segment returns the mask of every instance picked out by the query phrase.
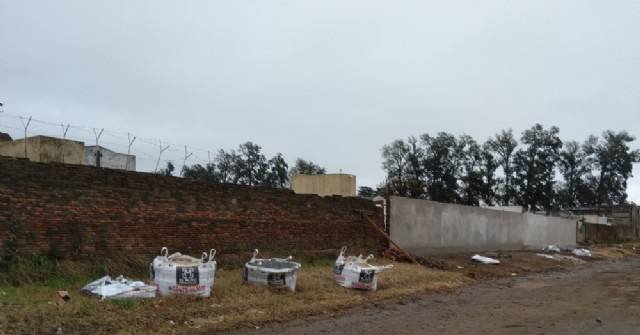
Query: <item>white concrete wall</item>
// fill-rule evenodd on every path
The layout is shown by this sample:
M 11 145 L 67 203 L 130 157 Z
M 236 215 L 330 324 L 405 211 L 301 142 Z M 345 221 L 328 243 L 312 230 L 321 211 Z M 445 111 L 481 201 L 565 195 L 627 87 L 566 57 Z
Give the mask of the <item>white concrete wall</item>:
M 499 211 L 475 207 L 447 204 L 429 201 L 396 197 L 391 197 L 390 211 L 390 235 L 400 246 L 413 253 L 430 252 L 506 250 L 537 249 L 552 244 L 570 247 L 576 245 L 576 226 L 573 220 L 522 213 Z
M 524 212 L 524 208 L 520 206 L 483 206 L 485 207 L 481 207 L 481 208 L 494 210 L 503 211 L 513 212 L 518 213 L 522 213 Z
M 120 154 L 100 146 L 86 146 L 84 150 L 84 164 L 89 165 L 96 166 L 96 152 L 100 151 L 102 155 L 100 159 L 100 167 L 107 168 L 134 171 L 136 170 L 136 157 L 132 155 Z

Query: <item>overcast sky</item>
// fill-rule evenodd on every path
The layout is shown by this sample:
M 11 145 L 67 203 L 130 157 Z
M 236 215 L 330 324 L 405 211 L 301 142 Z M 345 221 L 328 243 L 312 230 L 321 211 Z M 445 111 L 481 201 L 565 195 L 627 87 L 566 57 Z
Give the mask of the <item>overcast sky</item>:
M 153 171 L 160 151 L 158 141 L 170 146 L 162 155 L 162 161 L 171 160 L 179 170 L 188 151 L 187 164 L 205 163 L 221 149 L 228 151 L 249 140 L 261 146 L 267 159 L 280 152 L 291 165 L 298 156 L 324 166 L 329 173 L 343 172 L 357 175 L 357 185 L 374 187 L 384 180 L 380 147 L 397 139 L 444 131 L 456 135 L 469 134 L 480 143 L 501 130 L 511 128 L 517 136 L 536 123 L 560 127 L 560 139 L 583 142 L 590 134 L 599 135 L 605 130 L 626 131 L 640 137 L 640 1 L 537 0 L 469 1 L 306 1 L 302 0 L 238 1 L 26 1 L 0 0 L 0 101 L 5 104 L 0 115 L 0 131 L 21 139 L 24 127 L 17 116 L 34 117 L 28 128 L 29 134 L 64 136 L 62 124 L 71 124 L 66 137 L 96 144 L 93 129 L 105 129 L 98 143 L 113 150 L 127 153 L 129 133 L 137 138 L 130 151 L 138 157 L 138 171 Z M 630 200 L 640 203 L 640 167 L 637 163 L 628 190 Z M 640 140 L 634 141 L 631 148 L 640 148 Z

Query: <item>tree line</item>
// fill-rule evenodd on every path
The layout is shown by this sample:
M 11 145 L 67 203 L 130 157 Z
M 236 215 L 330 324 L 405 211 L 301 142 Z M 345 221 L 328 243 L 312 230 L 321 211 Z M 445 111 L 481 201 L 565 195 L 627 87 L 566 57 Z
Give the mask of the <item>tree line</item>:
M 230 183 L 253 186 L 259 186 L 275 188 L 290 188 L 291 175 L 295 173 L 306 174 L 326 174 L 326 169 L 312 162 L 300 158 L 296 159 L 294 165 L 290 168 L 280 152 L 268 160 L 261 152 L 262 147 L 249 141 L 240 145 L 238 150 L 219 150 L 213 161 L 204 165 L 198 164 L 182 167 L 181 176 L 185 179 Z M 169 161 L 166 168 L 160 170 L 159 174 L 173 175 L 175 167 Z
M 546 129 L 539 123 L 523 132 L 518 142 L 512 129 L 502 130 L 481 144 L 468 135 L 455 136 L 442 131 L 433 136 L 426 134 L 396 140 L 382 147 L 382 167 L 386 174 L 386 180 L 375 189 L 361 186 L 358 194 L 362 196 L 391 195 L 476 206 L 481 204 L 506 206 L 515 205 L 526 207 L 533 211 L 563 209 L 575 207 L 624 204 L 627 200 L 627 181 L 632 175 L 633 163 L 640 162 L 640 150 L 631 150 L 628 144 L 636 139 L 625 131 L 616 132 L 608 130 L 599 137 L 591 135 L 582 143 L 575 141 L 563 142 L 559 136 L 559 128 L 554 126 Z
M 559 136 L 559 128 L 554 126 L 546 129 L 540 124 L 536 124 L 516 138 L 512 129 L 502 130 L 480 144 L 467 134 L 458 136 L 442 131 L 433 136 L 426 133 L 418 137 L 410 136 L 405 140 L 399 139 L 382 147 L 382 168 L 386 174 L 385 180 L 375 189 L 363 186 L 358 189 L 358 196 L 368 197 L 392 195 L 475 206 L 481 205 L 522 206 L 534 211 L 564 209 L 576 207 L 625 204 L 627 200 L 627 180 L 632 177 L 633 163 L 640 162 L 640 150 L 632 150 L 628 145 L 636 139 L 626 131 L 604 131 L 600 137 L 591 135 L 583 142 L 571 141 L 563 142 Z M 234 150 L 219 150 L 212 163 L 183 166 L 180 176 L 189 179 L 278 188 L 290 188 L 292 173 L 323 174 L 327 171 L 317 164 L 298 157 L 291 168 L 280 153 L 269 159 L 262 155 L 260 146 L 248 141 Z M 173 175 L 174 167 L 170 162 L 158 173 Z

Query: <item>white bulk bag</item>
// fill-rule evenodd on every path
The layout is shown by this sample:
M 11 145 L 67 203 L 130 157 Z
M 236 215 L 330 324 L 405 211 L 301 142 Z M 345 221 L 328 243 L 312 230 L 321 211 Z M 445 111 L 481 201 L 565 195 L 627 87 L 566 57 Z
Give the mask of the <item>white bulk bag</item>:
M 164 296 L 172 294 L 177 294 L 207 297 L 210 295 L 214 283 L 216 268 L 216 263 L 213 259 L 216 253 L 216 249 L 211 249 L 209 254 L 203 252 L 200 259 L 185 255 L 178 252 L 168 256 L 168 248 L 162 247 L 160 256 L 155 257 L 150 267 L 151 277 L 152 283 L 157 286 L 160 295 Z
M 285 259 L 278 258 L 264 259 L 256 259 L 259 250 L 255 249 L 252 259 L 246 263 L 243 275 L 243 279 L 247 283 L 259 285 L 280 286 L 285 288 L 291 292 L 295 291 L 297 276 L 297 271 L 301 268 L 301 264 L 292 261 L 292 255 Z
M 358 257 L 352 256 L 345 257 L 344 254 L 346 251 L 346 246 L 342 248 L 333 268 L 333 278 L 338 284 L 344 287 L 361 289 L 376 290 L 379 273 L 388 268 L 393 268 L 392 264 L 384 266 L 374 266 L 367 263 L 368 260 L 374 258 L 372 254 L 365 258 L 360 255 Z

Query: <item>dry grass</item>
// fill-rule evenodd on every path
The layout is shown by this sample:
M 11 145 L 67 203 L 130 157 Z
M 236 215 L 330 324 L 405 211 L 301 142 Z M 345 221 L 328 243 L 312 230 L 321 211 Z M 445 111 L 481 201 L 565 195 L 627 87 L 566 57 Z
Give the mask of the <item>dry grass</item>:
M 430 269 L 420 266 L 396 263 L 394 268 L 381 272 L 377 291 L 362 291 L 343 288 L 331 281 L 332 261 L 328 260 L 319 263 L 304 264 L 299 274 L 295 293 L 268 287 L 242 284 L 242 269 L 219 269 L 216 278 L 212 295 L 207 298 L 181 297 L 160 297 L 152 299 L 124 300 L 116 301 L 111 300 L 99 301 L 98 297 L 82 295 L 79 290 L 87 282 L 95 278 L 83 278 L 76 276 L 72 279 L 52 281 L 41 284 L 29 284 L 18 287 L 12 286 L 0 286 L 0 334 L 51 334 L 61 327 L 64 334 L 190 334 L 257 326 L 272 322 L 282 322 L 300 318 L 332 314 L 344 308 L 367 304 L 389 298 L 411 296 L 421 292 L 449 289 L 470 283 L 472 281 L 461 274 Z M 68 290 L 72 296 L 71 300 L 62 306 L 48 304 L 56 290 Z M 93 272 L 91 268 L 73 270 L 73 263 L 62 264 L 72 273 Z M 138 264 L 134 259 L 129 265 Z M 114 276 L 120 273 L 110 272 Z
M 634 245 L 630 244 L 622 244 L 616 247 L 602 246 L 596 246 L 591 248 L 590 251 L 593 256 L 601 257 L 609 259 L 621 259 L 626 258 L 630 256 L 638 254 L 640 250 L 633 250 Z
M 303 268 L 299 271 L 295 293 L 269 287 L 247 285 L 242 283 L 242 269 L 236 265 L 229 265 L 233 259 L 229 255 L 218 263 L 227 265 L 218 269 L 212 295 L 207 298 L 177 296 L 132 300 L 111 300 L 99 301 L 98 297 L 81 294 L 80 289 L 88 282 L 108 273 L 114 276 L 121 274 L 147 282 L 149 258 L 140 256 L 132 256 L 99 262 L 79 261 L 50 262 L 41 256 L 16 262 L 9 270 L 0 273 L 0 299 L 0 335 L 13 334 L 53 334 L 60 327 L 64 334 L 205 334 L 232 329 L 260 327 L 267 323 L 284 322 L 296 319 L 330 316 L 350 307 L 372 304 L 387 299 L 404 299 L 424 292 L 445 291 L 476 282 L 475 280 L 557 269 L 559 262 L 540 258 L 533 253 L 513 252 L 513 259 L 506 257 L 500 267 L 479 265 L 469 260 L 469 255 L 461 254 L 431 257 L 431 261 L 438 261 L 446 271 L 398 262 L 380 274 L 377 292 L 346 289 L 332 282 L 333 259 L 323 254 L 321 259 L 310 256 L 303 261 Z M 639 254 L 630 244 L 622 246 L 590 246 L 594 259 L 620 259 Z M 62 306 L 48 304 L 57 290 L 69 290 L 72 299 Z M 248 259 L 249 255 L 237 255 L 236 263 L 241 264 L 241 260 Z M 388 260 L 378 260 L 377 265 L 388 264 Z M 14 281 L 24 277 L 19 286 Z

